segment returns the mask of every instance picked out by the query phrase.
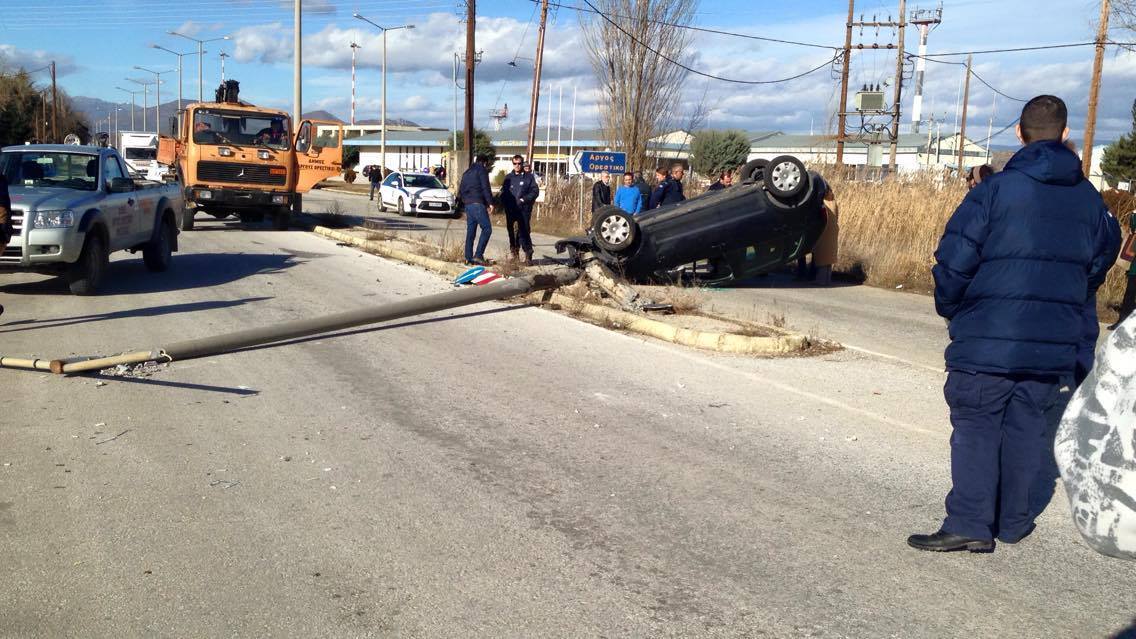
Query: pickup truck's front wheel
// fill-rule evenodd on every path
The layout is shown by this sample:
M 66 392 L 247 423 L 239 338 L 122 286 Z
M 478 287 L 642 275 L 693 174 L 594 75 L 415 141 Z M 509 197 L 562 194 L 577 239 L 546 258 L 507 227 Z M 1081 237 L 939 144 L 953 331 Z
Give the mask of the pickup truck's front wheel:
M 147 269 L 152 272 L 163 272 L 169 269 L 172 261 L 172 248 L 175 241 L 176 231 L 172 222 L 167 217 L 162 223 L 155 238 L 143 247 L 143 260 Z
M 67 279 L 70 290 L 73 294 L 82 296 L 96 294 L 109 266 L 109 253 L 106 242 L 100 234 L 91 231 L 87 236 L 84 246 L 78 260 L 68 268 Z

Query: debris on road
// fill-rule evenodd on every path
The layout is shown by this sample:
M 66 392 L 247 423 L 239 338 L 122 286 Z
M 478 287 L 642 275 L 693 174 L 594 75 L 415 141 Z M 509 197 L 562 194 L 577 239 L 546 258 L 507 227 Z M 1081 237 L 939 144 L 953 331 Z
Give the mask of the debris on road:
M 110 442 L 116 440 L 123 435 L 129 432 L 132 429 L 127 429 L 114 436 L 104 440 L 95 442 L 95 445 L 98 445 Z
M 99 371 L 99 375 L 107 377 L 134 378 L 145 378 L 162 371 L 167 367 L 167 363 L 146 362 L 135 365 L 122 364 Z M 105 382 L 97 382 L 97 386 L 105 385 Z

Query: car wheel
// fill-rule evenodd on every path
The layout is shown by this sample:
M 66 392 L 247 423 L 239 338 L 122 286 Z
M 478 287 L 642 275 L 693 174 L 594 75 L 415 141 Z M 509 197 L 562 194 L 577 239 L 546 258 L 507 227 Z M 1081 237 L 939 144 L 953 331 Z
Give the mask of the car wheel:
M 74 294 L 83 296 L 96 294 L 109 266 L 109 253 L 106 242 L 98 232 L 90 232 L 87 237 L 78 260 L 68 268 L 67 277 L 70 291 Z
M 273 218 L 273 226 L 276 231 L 286 231 L 289 229 L 291 220 L 291 211 L 286 207 L 280 207 L 275 212 Z
M 143 260 L 147 269 L 152 272 L 164 272 L 168 269 L 172 261 L 172 250 L 175 239 L 176 230 L 170 220 L 164 219 L 155 238 L 143 247 Z
M 381 192 L 380 191 L 378 202 L 378 211 L 384 213 L 388 210 L 382 198 Z
M 790 156 L 779 156 L 770 161 L 765 170 L 764 185 L 774 197 L 781 199 L 791 199 L 801 194 L 809 185 L 809 175 L 803 163 L 797 158 Z
M 194 219 L 197 209 L 186 207 L 183 212 L 180 227 L 182 231 L 191 231 L 194 227 Z
M 620 252 L 630 248 L 636 239 L 638 228 L 631 216 L 617 207 L 608 205 L 599 209 L 593 219 L 592 230 L 595 242 L 603 249 L 614 252 Z
M 739 169 L 738 179 L 740 183 L 756 182 L 764 179 L 764 171 L 769 163 L 766 159 L 755 159 L 748 162 Z
M 399 198 L 397 204 L 397 214 L 400 216 L 406 216 L 405 202 L 403 198 Z

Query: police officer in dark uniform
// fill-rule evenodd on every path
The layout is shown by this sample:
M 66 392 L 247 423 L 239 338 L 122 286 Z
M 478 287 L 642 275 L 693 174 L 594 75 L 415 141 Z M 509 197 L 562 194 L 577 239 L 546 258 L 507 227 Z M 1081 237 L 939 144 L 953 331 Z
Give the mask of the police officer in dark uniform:
M 526 264 L 531 265 L 533 250 L 530 224 L 533 205 L 540 194 L 534 175 L 523 170 L 524 164 L 522 156 L 518 154 L 512 157 L 513 170 L 505 176 L 499 196 L 505 212 L 511 253 L 514 259 L 518 257 L 519 251 L 524 250 Z

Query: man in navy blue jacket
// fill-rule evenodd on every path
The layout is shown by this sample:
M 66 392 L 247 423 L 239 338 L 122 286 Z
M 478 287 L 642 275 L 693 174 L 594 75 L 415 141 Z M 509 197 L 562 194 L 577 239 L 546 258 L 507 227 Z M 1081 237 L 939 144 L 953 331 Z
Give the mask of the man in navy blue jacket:
M 459 185 L 459 196 L 462 200 L 467 220 L 467 229 L 464 250 L 464 257 L 467 264 L 487 264 L 484 253 L 492 232 L 490 217 L 493 207 L 493 198 L 487 170 L 490 159 L 485 155 L 478 155 L 476 161 L 464 172 Z M 477 237 L 478 226 L 481 230 L 480 238 Z M 475 238 L 479 239 L 474 251 Z
M 990 552 L 995 539 L 1014 544 L 1034 530 L 1029 505 L 1029 488 L 1039 467 L 1046 426 L 1045 411 L 1056 399 L 1061 379 L 1073 376 L 1090 304 L 1118 252 L 1119 227 L 1096 190 L 1083 176 L 1079 157 L 1061 143 L 1068 135 L 1066 106 L 1058 97 L 1042 95 L 1025 104 L 1017 131 L 1024 145 L 1001 172 L 986 179 L 969 192 L 948 223 L 935 255 L 934 277 L 936 310 L 947 319 L 951 341 L 945 352 L 948 375 L 944 390 L 952 421 L 951 452 L 952 488 L 945 501 L 947 515 L 938 533 L 909 536 L 908 544 L 920 550 Z

